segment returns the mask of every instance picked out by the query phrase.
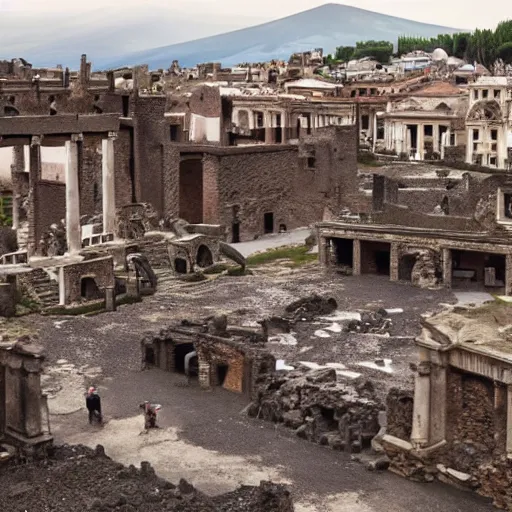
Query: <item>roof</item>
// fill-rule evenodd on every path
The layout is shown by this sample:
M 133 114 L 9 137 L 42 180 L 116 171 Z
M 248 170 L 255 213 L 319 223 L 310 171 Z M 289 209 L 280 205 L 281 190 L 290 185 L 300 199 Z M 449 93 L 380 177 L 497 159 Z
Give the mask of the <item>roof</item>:
M 473 87 L 490 86 L 512 86 L 512 79 L 508 77 L 500 76 L 480 76 L 476 82 L 469 85 Z
M 302 79 L 295 81 L 286 83 L 285 86 L 286 89 L 293 87 L 296 88 L 307 88 L 328 89 L 332 90 L 339 86 L 318 80 L 314 79 Z

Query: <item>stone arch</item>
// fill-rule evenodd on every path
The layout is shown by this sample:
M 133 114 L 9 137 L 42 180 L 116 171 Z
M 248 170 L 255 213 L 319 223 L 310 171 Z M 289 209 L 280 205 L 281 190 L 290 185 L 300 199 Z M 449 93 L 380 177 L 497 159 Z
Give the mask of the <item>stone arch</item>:
M 480 101 L 476 102 L 470 110 L 467 116 L 467 120 L 474 121 L 496 121 L 501 122 L 503 119 L 503 114 L 500 106 L 497 101 L 492 100 L 490 101 Z
M 81 297 L 86 300 L 94 300 L 102 298 L 102 294 L 95 280 L 96 276 L 94 275 L 81 276 Z
M 3 106 L 3 115 L 6 116 L 17 116 L 19 115 L 19 111 L 14 105 L 10 104 Z
M 201 244 L 198 248 L 196 258 L 196 263 L 199 267 L 204 268 L 208 267 L 213 265 L 213 255 L 211 250 L 205 245 Z

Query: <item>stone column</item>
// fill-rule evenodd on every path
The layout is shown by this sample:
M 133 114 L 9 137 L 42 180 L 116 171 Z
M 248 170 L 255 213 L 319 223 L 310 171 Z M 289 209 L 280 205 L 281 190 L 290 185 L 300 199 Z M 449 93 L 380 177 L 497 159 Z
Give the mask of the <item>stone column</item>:
M 443 271 L 443 283 L 446 288 L 451 288 L 452 284 L 452 254 L 451 249 L 445 248 L 442 249 Z
M 111 312 L 116 311 L 116 302 L 115 287 L 113 286 L 107 286 L 105 289 L 105 307 L 106 311 L 110 311 Z
M 265 137 L 265 144 L 273 144 L 274 140 L 273 133 L 273 117 L 272 113 L 266 112 L 264 114 Z
M 361 241 L 358 239 L 354 239 L 353 242 L 353 258 L 352 271 L 353 275 L 361 275 Z
M 43 137 L 41 136 L 33 136 L 31 140 L 31 145 L 29 151 L 30 164 L 29 173 L 29 194 L 28 217 L 28 238 L 27 243 L 28 255 L 30 256 L 35 254 L 39 243 L 36 223 L 36 219 L 38 210 L 38 204 L 36 191 L 37 185 L 41 178 L 41 152 L 40 148 Z
M 42 423 L 42 416 L 41 403 L 42 393 L 40 381 L 39 364 L 35 362 L 30 361 L 30 365 L 34 367 L 33 371 L 29 371 L 25 378 L 24 387 L 25 388 L 24 397 L 25 434 L 29 438 L 37 437 L 43 434 Z M 24 364 L 25 370 L 28 367 L 29 361 L 25 361 Z
M 11 173 L 13 185 L 13 191 L 12 216 L 12 226 L 15 230 L 19 228 L 20 221 L 19 220 L 19 209 L 21 205 L 21 197 L 19 189 L 19 182 L 16 175 L 25 171 L 25 157 L 24 146 L 13 146 L 13 163 L 11 167 Z
M 390 281 L 399 281 L 399 267 L 400 249 L 399 244 L 395 243 L 390 243 Z
M 467 133 L 466 154 L 466 163 L 472 164 L 473 144 L 473 129 L 471 128 L 467 128 Z
M 510 383 L 507 387 L 507 426 L 506 445 L 507 457 L 512 459 L 512 386 Z
M 420 161 L 424 159 L 424 125 L 422 124 L 418 124 L 417 127 L 417 154 L 419 154 Z
M 6 370 L 4 357 L 5 353 L 0 354 L 0 439 L 2 438 L 5 432 L 6 426 Z
M 413 413 L 413 421 L 411 437 L 411 442 L 415 448 L 421 448 L 427 445 L 429 441 L 430 405 L 430 362 L 424 361 L 418 364 L 415 380 L 414 404 Z
M 508 295 L 512 295 L 512 254 L 507 254 L 506 257 L 506 272 L 505 281 L 506 279 L 505 288 L 505 294 Z
M 436 444 L 445 440 L 446 438 L 447 384 L 447 365 L 440 360 L 440 364 L 432 365 L 430 381 L 430 391 L 433 398 L 431 402 L 430 415 L 430 421 L 429 444 Z M 444 354 L 437 354 L 444 357 Z
M 210 364 L 203 359 L 199 353 L 198 358 L 199 384 L 201 388 L 207 389 L 211 389 L 211 371 Z
M 115 217 L 116 213 L 115 196 L 115 177 L 114 154 L 114 141 L 117 137 L 116 132 L 109 132 L 108 139 L 102 140 L 102 181 L 103 233 L 114 233 L 115 229 Z
M 433 125 L 433 150 L 434 152 L 438 152 L 440 151 L 439 144 L 439 124 L 435 123 Z
M 319 260 L 321 264 L 325 267 L 329 267 L 330 265 L 330 240 L 325 237 L 320 237 L 319 250 Z
M 66 142 L 66 153 L 67 155 L 65 167 L 66 187 L 66 230 L 68 251 L 71 255 L 78 252 L 82 249 L 80 218 L 80 205 L 78 167 L 78 142 L 83 140 L 83 136 L 75 134 L 71 136 L 71 140 Z

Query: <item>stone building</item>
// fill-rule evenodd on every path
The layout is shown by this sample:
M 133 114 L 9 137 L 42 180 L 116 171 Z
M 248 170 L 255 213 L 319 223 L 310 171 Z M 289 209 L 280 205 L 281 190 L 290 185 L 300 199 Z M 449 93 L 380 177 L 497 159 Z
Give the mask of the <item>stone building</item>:
M 25 456 L 34 456 L 43 455 L 48 447 L 52 444 L 53 440 L 49 430 L 49 417 L 46 399 L 41 390 L 41 382 L 42 364 L 44 360 L 43 348 L 28 340 L 19 340 L 15 342 L 1 342 L 0 347 L 0 442 L 14 446 L 19 453 Z
M 275 358 L 265 349 L 266 337 L 256 331 L 228 326 L 225 317 L 216 317 L 203 324 L 193 324 L 189 322 L 163 330 L 156 336 L 149 335 L 142 340 L 142 355 L 144 368 L 155 367 L 167 371 L 185 374 L 190 378 L 197 377 L 201 387 L 207 389 L 218 386 L 233 392 L 246 394 L 252 399 L 256 390 L 256 382 L 259 377 L 275 369 Z
M 510 340 L 506 326 L 509 322 L 506 307 L 495 306 L 490 308 L 457 311 L 451 310 L 426 318 L 422 322 L 422 333 L 416 340 L 419 355 L 418 362 L 414 365 L 415 377 L 414 399 L 400 412 L 411 422 L 408 429 L 401 432 L 394 427 L 398 419 L 388 409 L 388 431 L 381 443 L 390 457 L 392 470 L 403 475 L 428 480 L 436 476 L 442 481 L 475 490 L 484 496 L 492 498 L 496 506 L 509 510 L 512 504 L 510 490 L 512 443 L 512 394 Z
M 466 162 L 470 164 L 476 164 L 492 168 L 509 169 L 509 148 L 512 149 L 512 111 L 511 107 L 512 95 L 512 79 L 505 77 L 480 77 L 477 81 L 469 85 L 469 108 L 467 112 L 466 123 L 467 138 L 465 143 L 466 149 Z
M 454 172 L 450 178 L 450 171 L 440 171 L 440 176 L 404 176 L 398 171 L 394 177 L 377 174 L 373 176 L 372 205 L 359 203 L 368 208 L 360 215 L 339 217 L 337 221 L 317 223 L 320 246 L 320 260 L 328 267 L 350 267 L 354 274 L 379 274 L 389 276 L 390 280 L 412 282 L 421 286 L 441 286 L 471 289 L 485 289 L 493 293 L 512 294 L 512 246 L 510 239 L 509 187 L 512 183 L 508 174 L 490 174 Z

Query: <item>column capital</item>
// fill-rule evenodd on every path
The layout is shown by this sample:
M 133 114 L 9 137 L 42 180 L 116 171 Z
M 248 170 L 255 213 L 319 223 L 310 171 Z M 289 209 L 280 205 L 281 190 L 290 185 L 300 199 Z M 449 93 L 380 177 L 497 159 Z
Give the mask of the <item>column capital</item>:
M 117 139 L 118 135 L 118 133 L 116 132 L 108 132 L 108 139 L 114 140 Z
M 84 142 L 83 141 L 83 134 L 81 133 L 77 134 L 71 134 L 71 135 L 70 139 L 72 143 Z
M 44 136 L 42 135 L 33 135 L 31 139 L 31 144 L 29 144 L 33 147 L 34 146 L 40 146 L 42 143 Z
M 432 366 L 430 362 L 424 361 L 417 364 L 411 364 L 410 367 L 412 371 L 417 373 L 420 376 L 426 376 L 430 375 Z

